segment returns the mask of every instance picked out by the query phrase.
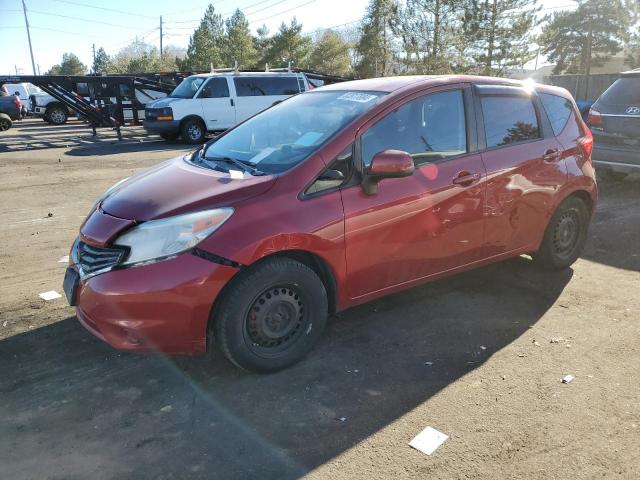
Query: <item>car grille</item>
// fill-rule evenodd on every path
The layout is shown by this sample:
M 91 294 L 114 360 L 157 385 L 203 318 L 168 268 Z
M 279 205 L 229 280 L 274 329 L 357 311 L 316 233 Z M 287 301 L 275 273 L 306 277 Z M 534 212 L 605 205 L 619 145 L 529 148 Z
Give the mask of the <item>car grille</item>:
M 80 241 L 78 245 L 77 253 L 78 263 L 84 275 L 90 274 L 112 268 L 120 263 L 123 259 L 126 253 L 124 249 L 105 248 L 92 246 Z

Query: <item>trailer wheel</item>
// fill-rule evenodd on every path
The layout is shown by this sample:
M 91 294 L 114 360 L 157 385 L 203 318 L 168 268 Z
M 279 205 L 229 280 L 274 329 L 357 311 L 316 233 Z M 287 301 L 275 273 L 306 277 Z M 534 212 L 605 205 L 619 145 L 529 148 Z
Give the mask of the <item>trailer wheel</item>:
M 48 122 L 54 125 L 61 125 L 67 122 L 68 115 L 66 110 L 63 106 L 55 105 L 53 107 L 48 107 L 45 113 L 45 118 L 48 118 Z

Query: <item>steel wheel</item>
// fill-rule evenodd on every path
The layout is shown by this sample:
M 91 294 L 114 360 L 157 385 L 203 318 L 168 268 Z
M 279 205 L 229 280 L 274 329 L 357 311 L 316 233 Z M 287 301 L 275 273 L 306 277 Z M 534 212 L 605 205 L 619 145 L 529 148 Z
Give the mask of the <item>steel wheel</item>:
M 569 256 L 574 250 L 579 238 L 581 219 L 576 210 L 570 210 L 563 213 L 555 227 L 553 237 L 553 243 L 556 255 L 565 258 Z

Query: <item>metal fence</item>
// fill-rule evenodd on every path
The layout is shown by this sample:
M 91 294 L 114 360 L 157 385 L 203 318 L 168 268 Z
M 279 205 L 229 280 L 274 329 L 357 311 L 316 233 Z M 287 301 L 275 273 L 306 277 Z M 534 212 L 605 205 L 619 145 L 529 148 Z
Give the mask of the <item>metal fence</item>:
M 589 76 L 583 75 L 570 74 L 566 75 L 554 75 L 543 77 L 543 83 L 562 87 L 568 89 L 576 100 L 584 100 L 595 101 L 619 76 L 619 74 L 594 74 Z

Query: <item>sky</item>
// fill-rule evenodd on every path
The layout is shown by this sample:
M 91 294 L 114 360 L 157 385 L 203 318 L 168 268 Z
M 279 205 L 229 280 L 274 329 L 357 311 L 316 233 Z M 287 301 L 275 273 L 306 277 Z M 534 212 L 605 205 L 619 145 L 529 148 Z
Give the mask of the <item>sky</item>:
M 288 23 L 294 16 L 303 24 L 303 31 L 309 33 L 321 29 L 355 23 L 363 16 L 368 0 L 215 0 L 211 1 L 193 0 L 108 0 L 24 0 L 27 10 L 36 69 L 43 73 L 61 60 L 62 53 L 73 52 L 88 66 L 92 63 L 92 47 L 103 47 L 109 54 L 113 54 L 136 38 L 159 46 L 159 32 L 160 16 L 163 17 L 163 45 L 187 46 L 190 35 L 198 24 L 208 4 L 213 2 L 216 12 L 228 17 L 237 7 L 244 11 L 254 31 L 264 23 L 273 34 L 283 20 Z M 0 44 L 4 47 L 0 56 L 0 74 L 33 74 L 21 0 L 0 0 Z M 574 0 L 542 0 L 544 13 L 563 8 L 574 8 Z

